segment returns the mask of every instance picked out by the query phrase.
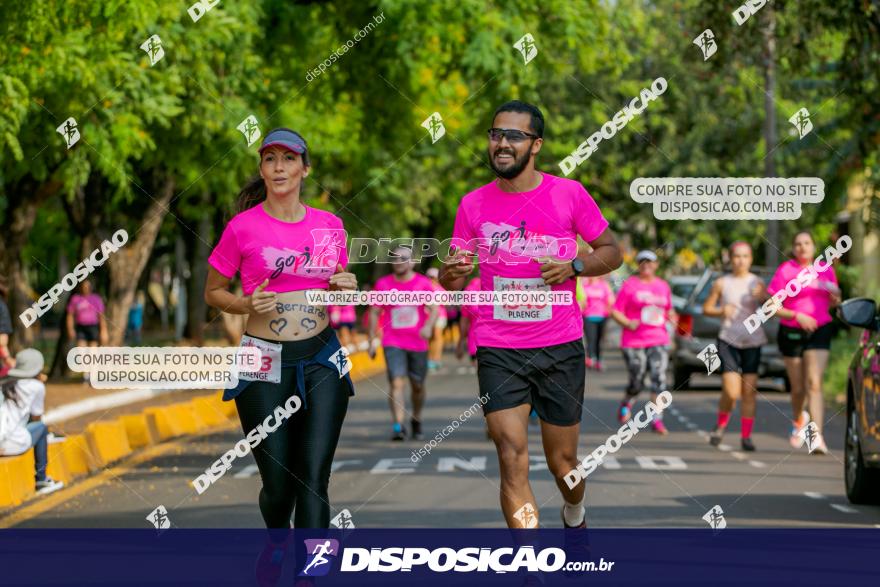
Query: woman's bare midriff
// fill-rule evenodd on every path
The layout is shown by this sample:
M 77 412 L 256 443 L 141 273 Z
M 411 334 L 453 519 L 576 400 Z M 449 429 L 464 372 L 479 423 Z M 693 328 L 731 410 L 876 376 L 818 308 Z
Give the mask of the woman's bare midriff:
M 246 332 L 255 337 L 282 341 L 304 340 L 314 336 L 326 328 L 329 324 L 329 315 L 326 306 L 309 305 L 306 299 L 305 291 L 277 293 L 275 305 L 271 311 L 263 314 L 257 313 L 250 313 L 247 321 Z

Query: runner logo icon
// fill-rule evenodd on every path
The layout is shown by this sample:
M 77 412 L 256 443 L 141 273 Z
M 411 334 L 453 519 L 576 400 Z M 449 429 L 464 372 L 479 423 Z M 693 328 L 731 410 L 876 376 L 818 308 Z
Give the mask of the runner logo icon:
M 77 126 L 77 121 L 72 117 L 70 117 L 57 127 L 55 131 L 63 136 L 66 142 L 67 149 L 69 149 L 79 140 L 80 136 Z
M 718 47 L 713 33 L 711 29 L 706 29 L 692 41 L 696 45 L 701 49 L 705 61 L 717 52 Z
M 721 363 L 716 345 L 711 343 L 701 351 L 697 356 L 706 366 L 708 371 L 707 375 L 711 375 L 720 365 Z
M 810 119 L 810 112 L 805 108 L 801 108 L 789 119 L 790 123 L 794 125 L 799 135 L 799 139 L 803 139 L 813 128 L 813 125 Z
M 538 50 L 535 44 L 533 36 L 529 33 L 527 33 L 514 44 L 513 47 L 519 50 L 522 54 L 526 65 L 538 54 Z
M 161 38 L 157 35 L 152 35 L 139 47 L 146 52 L 150 60 L 151 67 L 163 58 L 165 54 Z
M 249 115 L 236 127 L 245 137 L 247 141 L 247 146 L 250 146 L 261 137 L 261 132 L 258 126 L 258 121 L 254 115 Z
M 445 135 L 445 127 L 443 124 L 442 118 L 439 112 L 435 112 L 420 124 L 428 130 L 432 140 L 432 144 L 436 142 Z
M 305 566 L 299 576 L 324 576 L 329 572 L 330 568 L 331 557 L 336 557 L 339 553 L 339 542 L 334 539 L 308 539 L 304 540 L 308 556 Z
M 703 519 L 711 526 L 713 530 L 718 531 L 725 529 L 727 525 L 723 513 L 723 511 L 720 505 L 715 505 L 712 509 L 703 516 Z

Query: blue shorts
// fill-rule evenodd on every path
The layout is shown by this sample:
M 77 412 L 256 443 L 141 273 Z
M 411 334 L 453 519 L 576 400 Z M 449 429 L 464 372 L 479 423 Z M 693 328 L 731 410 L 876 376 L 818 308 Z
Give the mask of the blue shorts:
M 410 379 L 419 383 L 424 382 L 427 375 L 427 351 L 410 351 L 396 347 L 386 346 L 384 349 L 384 354 L 389 380 L 399 377 L 409 377 Z

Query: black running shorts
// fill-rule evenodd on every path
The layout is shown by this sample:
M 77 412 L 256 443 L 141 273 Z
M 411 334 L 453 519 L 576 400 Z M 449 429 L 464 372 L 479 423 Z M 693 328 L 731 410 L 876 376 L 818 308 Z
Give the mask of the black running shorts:
M 826 350 L 830 349 L 833 332 L 833 328 L 832 323 L 827 323 L 811 333 L 799 328 L 794 328 L 786 326 L 780 325 L 778 333 L 778 344 L 781 354 L 785 357 L 801 357 L 806 350 Z
M 757 374 L 760 364 L 761 346 L 756 347 L 738 348 L 722 340 L 718 340 L 718 351 L 721 364 L 721 372 L 733 372 L 745 374 Z
M 485 414 L 530 403 L 542 420 L 554 425 L 565 426 L 578 424 L 581 419 L 585 380 L 585 353 L 582 340 L 578 339 L 568 343 L 532 349 L 512 349 L 492 347 L 479 347 L 477 351 L 478 378 L 481 397 L 488 398 L 483 408 Z

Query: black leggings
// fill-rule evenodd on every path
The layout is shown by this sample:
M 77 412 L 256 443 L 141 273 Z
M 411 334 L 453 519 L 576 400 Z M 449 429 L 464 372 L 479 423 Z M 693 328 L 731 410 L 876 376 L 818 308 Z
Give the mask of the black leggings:
M 585 334 L 587 341 L 587 351 L 586 356 L 593 359 L 599 360 L 601 357 L 601 340 L 603 335 L 606 319 L 599 322 L 591 321 L 586 318 L 583 319 Z
M 345 379 L 339 377 L 337 371 L 321 365 L 305 366 L 306 407 L 301 407 L 275 431 L 270 433 L 253 451 L 263 484 L 259 497 L 259 506 L 267 528 L 289 528 L 291 515 L 295 508 L 294 526 L 298 528 L 328 528 L 330 519 L 328 489 L 331 466 L 349 401 L 349 387 Z M 244 433 L 253 429 L 296 393 L 296 369 L 286 367 L 282 371 L 280 383 L 252 382 L 235 400 Z M 336 336 L 330 328 L 316 336 L 303 341 L 283 341 L 282 359 L 286 361 L 309 358 L 322 349 L 328 336 Z

